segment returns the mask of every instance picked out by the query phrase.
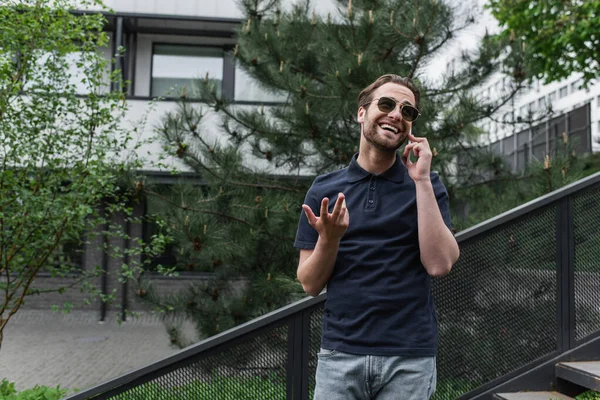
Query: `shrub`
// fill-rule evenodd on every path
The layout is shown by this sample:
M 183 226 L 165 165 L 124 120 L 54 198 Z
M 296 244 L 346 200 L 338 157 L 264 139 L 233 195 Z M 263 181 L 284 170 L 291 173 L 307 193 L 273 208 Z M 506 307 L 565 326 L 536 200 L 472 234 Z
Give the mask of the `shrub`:
M 17 392 L 14 382 L 10 382 L 4 378 L 0 384 L 0 400 L 58 400 L 65 396 L 68 390 L 62 389 L 58 386 L 55 388 L 37 385 L 32 388 Z

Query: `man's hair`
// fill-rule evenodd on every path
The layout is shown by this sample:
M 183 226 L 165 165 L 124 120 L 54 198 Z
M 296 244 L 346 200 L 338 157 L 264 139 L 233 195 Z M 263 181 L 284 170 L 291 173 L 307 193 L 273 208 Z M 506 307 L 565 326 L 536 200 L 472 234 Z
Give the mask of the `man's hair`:
M 381 76 L 375 81 L 361 91 L 358 97 L 358 107 L 362 106 L 367 110 L 373 98 L 373 92 L 381 86 L 387 83 L 395 83 L 406 87 L 413 92 L 416 103 L 414 106 L 418 108 L 420 101 L 420 93 L 418 89 L 411 79 L 393 74 L 387 74 Z

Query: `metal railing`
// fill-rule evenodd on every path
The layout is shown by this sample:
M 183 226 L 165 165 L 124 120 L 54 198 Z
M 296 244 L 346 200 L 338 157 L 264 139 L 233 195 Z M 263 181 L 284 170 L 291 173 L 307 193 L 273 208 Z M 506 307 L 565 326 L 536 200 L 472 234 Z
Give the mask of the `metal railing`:
M 487 391 L 516 375 L 556 356 L 600 333 L 600 235 L 600 172 L 457 234 L 462 256 L 447 277 L 434 280 L 433 290 L 436 301 L 439 331 L 438 384 L 435 399 L 467 399 Z M 158 362 L 134 371 L 67 398 L 71 400 L 88 399 L 309 399 L 312 395 L 321 331 L 321 319 L 326 293 L 317 297 L 305 299 L 196 344 Z

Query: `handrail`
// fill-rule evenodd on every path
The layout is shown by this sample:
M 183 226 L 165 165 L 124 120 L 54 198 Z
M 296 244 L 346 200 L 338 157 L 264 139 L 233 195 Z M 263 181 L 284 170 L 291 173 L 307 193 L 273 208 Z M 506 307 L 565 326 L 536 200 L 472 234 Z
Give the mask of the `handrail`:
M 498 226 L 504 224 L 533 211 L 541 208 L 581 190 L 600 182 L 600 171 L 587 177 L 556 190 L 496 216 L 464 230 L 456 234 L 456 238 L 459 243 L 493 229 Z
M 292 315 L 307 309 L 324 301 L 326 297 L 326 293 L 324 292 L 315 297 L 308 297 L 273 311 L 255 319 L 235 327 L 197 343 L 189 346 L 172 355 L 151 364 L 129 372 L 116 378 L 111 379 L 84 391 L 65 398 L 65 400 L 83 400 L 98 395 L 116 387 L 125 385 L 141 377 L 149 375 L 168 366 L 179 363 L 196 355 L 218 346 L 226 342 L 251 333 L 256 331 L 264 327 L 283 320 Z

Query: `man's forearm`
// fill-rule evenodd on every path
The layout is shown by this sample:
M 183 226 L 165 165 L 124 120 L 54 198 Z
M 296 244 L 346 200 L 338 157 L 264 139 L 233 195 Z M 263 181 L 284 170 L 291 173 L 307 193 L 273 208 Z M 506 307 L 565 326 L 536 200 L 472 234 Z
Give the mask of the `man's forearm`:
M 339 247 L 339 241 L 334 241 L 330 242 L 320 237 L 319 237 L 314 250 L 310 256 L 298 267 L 297 276 L 305 291 L 310 295 L 314 296 L 318 295 L 326 284 L 333 270 Z
M 442 276 L 448 273 L 453 265 L 459 257 L 459 250 L 458 245 L 453 235 L 444 222 L 435 195 L 430 179 L 416 182 L 416 195 L 418 218 L 418 235 L 421 260 L 430 276 Z

